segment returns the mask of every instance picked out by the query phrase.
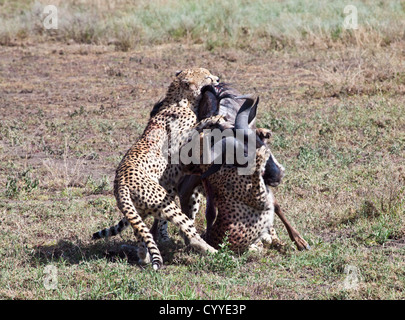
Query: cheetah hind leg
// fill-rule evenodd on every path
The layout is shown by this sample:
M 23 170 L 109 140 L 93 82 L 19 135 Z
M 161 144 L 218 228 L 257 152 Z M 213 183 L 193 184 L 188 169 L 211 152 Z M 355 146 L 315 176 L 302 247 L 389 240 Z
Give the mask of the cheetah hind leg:
M 202 196 L 199 188 L 196 188 L 186 203 L 186 205 L 182 204 L 182 210 L 188 217 L 193 223 L 197 212 L 199 211 Z M 155 241 L 159 241 L 163 243 L 167 243 L 167 242 L 171 241 L 168 231 L 168 224 L 166 220 L 161 220 L 155 219 L 153 225 L 151 229 L 151 233 L 153 234 Z M 180 234 L 183 239 L 188 246 L 189 244 L 189 240 L 185 235 L 180 229 Z
M 268 233 L 266 233 L 262 236 L 261 240 L 263 244 L 263 246 L 268 247 L 273 246 L 271 247 L 280 248 L 286 245 L 282 242 L 277 235 L 277 234 L 274 227 L 270 227 L 268 231 Z
M 143 261 L 146 262 L 151 259 L 148 259 L 148 250 L 150 254 L 152 259 L 152 266 L 154 270 L 158 270 L 163 264 L 163 260 L 159 250 L 155 242 L 151 233 L 146 225 L 143 220 L 144 215 L 142 211 L 137 212 L 131 198 L 130 192 L 127 188 L 123 188 L 118 191 L 117 204 L 120 210 L 124 215 L 124 216 L 131 225 L 134 231 L 135 236 L 138 241 L 138 256 L 141 262 Z
M 182 212 L 194 223 L 195 216 L 199 209 L 202 198 L 202 193 L 203 189 L 201 185 L 199 185 L 201 179 L 197 176 L 189 176 L 181 183 L 180 184 L 179 189 L 180 203 Z M 171 241 L 168 231 L 168 224 L 166 220 L 160 220 L 155 218 L 151 231 L 155 240 L 164 243 Z M 183 239 L 188 246 L 189 244 L 189 240 L 185 235 L 180 229 L 180 234 Z M 174 197 L 176 194 L 170 194 Z M 185 183 L 184 185 L 184 181 L 188 181 Z
M 151 256 L 146 245 L 144 241 L 138 240 L 140 237 L 139 232 L 136 230 L 134 230 L 134 235 L 137 240 L 137 248 L 136 252 L 138 257 L 138 263 L 142 265 L 145 265 L 150 263 L 151 261 Z
M 208 252 L 214 253 L 218 251 L 205 242 L 200 236 L 194 226 L 194 220 L 187 217 L 177 206 L 173 200 L 163 210 L 164 216 L 163 218 L 175 224 L 179 228 L 181 233 L 184 234 L 185 238 L 187 239 L 186 243 L 189 243 L 191 247 L 204 254 Z
M 270 248 L 272 247 L 278 249 L 276 250 L 281 250 L 285 245 L 278 237 L 274 228 L 270 227 L 268 231 L 269 232 L 264 233 L 257 241 L 249 246 L 248 251 L 262 253 L 264 248 Z
M 202 199 L 202 187 L 198 186 L 192 191 L 193 192 L 189 196 L 189 198 L 185 197 L 181 199 L 181 206 L 182 210 L 193 223 L 194 225 L 195 218 L 198 211 L 199 211 Z M 189 241 L 187 237 L 181 232 L 180 233 L 186 244 L 187 245 L 189 245 Z

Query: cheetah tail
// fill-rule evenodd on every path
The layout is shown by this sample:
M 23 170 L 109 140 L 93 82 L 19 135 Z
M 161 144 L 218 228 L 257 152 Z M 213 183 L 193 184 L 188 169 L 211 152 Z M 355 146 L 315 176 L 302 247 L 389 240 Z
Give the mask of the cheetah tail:
M 112 236 L 114 236 L 120 233 L 126 229 L 129 225 L 129 223 L 125 217 L 118 222 L 120 223 L 105 229 L 95 232 L 92 237 L 93 240 L 97 240 L 103 238 L 108 238 Z

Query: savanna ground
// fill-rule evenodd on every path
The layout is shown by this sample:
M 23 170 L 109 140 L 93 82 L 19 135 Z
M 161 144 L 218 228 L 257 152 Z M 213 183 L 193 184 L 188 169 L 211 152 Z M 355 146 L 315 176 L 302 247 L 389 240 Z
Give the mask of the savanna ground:
M 42 6 L 39 2 L 0 0 L 0 299 L 405 299 L 405 1 L 353 1 L 359 12 L 359 30 L 342 29 L 344 1 L 314 3 L 308 1 L 213 2 L 179 1 L 137 2 L 135 7 L 128 1 L 58 1 L 59 30 L 44 30 Z M 283 183 L 273 191 L 287 216 L 312 247 L 310 251 L 296 251 L 279 219 L 275 218 L 277 232 L 286 245 L 283 250 L 267 249 L 263 254 L 249 253 L 232 260 L 225 246 L 217 256 L 204 257 L 185 247 L 175 228 L 170 228 L 174 243 L 162 248 L 166 266 L 158 272 L 136 265 L 131 231 L 109 241 L 91 242 L 92 233 L 121 219 L 111 190 L 115 169 L 124 153 L 143 131 L 153 104 L 162 97 L 175 71 L 192 66 L 204 66 L 245 93 L 260 95 L 259 124 L 273 130 L 272 151 L 287 170 Z M 49 265 L 56 266 L 56 289 L 49 289 Z M 204 229 L 203 209 L 196 223 L 200 231 Z

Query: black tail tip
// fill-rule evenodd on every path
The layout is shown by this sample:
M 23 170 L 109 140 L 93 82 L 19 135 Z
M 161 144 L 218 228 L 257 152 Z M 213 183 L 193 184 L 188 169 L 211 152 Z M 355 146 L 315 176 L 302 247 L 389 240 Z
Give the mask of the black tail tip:
M 92 240 L 96 240 L 101 239 L 100 233 L 98 232 L 94 233 L 92 236 Z

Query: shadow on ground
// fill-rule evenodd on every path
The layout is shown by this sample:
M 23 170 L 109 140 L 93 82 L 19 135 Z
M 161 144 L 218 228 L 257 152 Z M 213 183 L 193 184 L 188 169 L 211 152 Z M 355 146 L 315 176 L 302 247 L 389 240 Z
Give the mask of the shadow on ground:
M 71 265 L 78 264 L 83 261 L 87 261 L 105 259 L 111 262 L 115 262 L 121 260 L 126 260 L 128 264 L 141 266 L 138 262 L 139 258 L 137 252 L 137 247 L 135 241 L 100 241 L 92 243 L 83 243 L 81 240 L 74 241 L 60 239 L 56 245 L 45 245 L 36 247 L 32 256 L 32 260 L 43 265 L 47 265 L 52 262 L 59 262 L 63 261 L 67 264 Z M 173 263 L 175 259 L 175 252 L 185 248 L 181 243 L 169 242 L 171 243 L 159 244 L 159 248 L 161 252 L 164 261 L 169 264 Z

